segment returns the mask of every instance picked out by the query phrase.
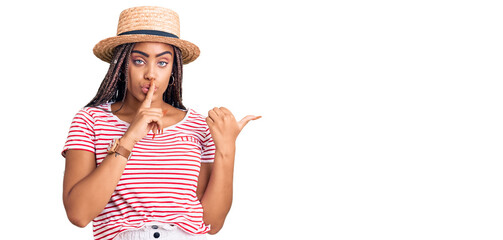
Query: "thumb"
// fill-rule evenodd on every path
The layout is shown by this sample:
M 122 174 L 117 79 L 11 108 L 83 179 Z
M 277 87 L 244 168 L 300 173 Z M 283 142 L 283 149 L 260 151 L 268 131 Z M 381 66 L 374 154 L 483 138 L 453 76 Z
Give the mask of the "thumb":
M 248 115 L 242 119 L 238 122 L 238 126 L 240 131 L 243 129 L 246 124 L 252 120 L 256 120 L 261 118 L 263 116 Z

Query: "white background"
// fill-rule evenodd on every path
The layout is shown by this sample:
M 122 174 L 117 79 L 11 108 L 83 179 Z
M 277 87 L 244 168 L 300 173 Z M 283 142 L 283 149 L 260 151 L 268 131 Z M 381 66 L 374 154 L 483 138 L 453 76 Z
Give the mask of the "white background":
M 397 1 L 270 1 L 47 1 L 11 1 L 0 6 L 1 133 L 2 139 L 0 177 L 1 239 L 92 239 L 91 225 L 83 229 L 75 227 L 67 220 L 61 199 L 64 158 L 60 155 L 71 120 L 76 112 L 94 96 L 108 67 L 92 54 L 92 48 L 100 40 L 114 35 L 120 10 L 137 5 L 158 5 L 174 9 L 181 17 L 181 37 L 201 47 L 201 57 L 184 68 L 184 104 L 204 114 L 213 106 L 227 106 L 239 119 L 248 114 L 263 115 L 261 120 L 249 123 L 239 137 L 235 171 L 235 190 L 233 206 L 222 231 L 210 239 L 481 239 L 503 239 L 502 144 L 503 6 L 497 1 Z

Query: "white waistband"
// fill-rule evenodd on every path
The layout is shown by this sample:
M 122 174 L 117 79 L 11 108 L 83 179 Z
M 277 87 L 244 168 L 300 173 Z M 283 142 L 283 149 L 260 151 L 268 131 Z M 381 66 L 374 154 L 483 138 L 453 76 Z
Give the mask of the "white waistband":
M 174 224 L 158 223 L 149 222 L 145 224 L 142 228 L 132 230 L 128 230 L 120 233 L 113 239 L 116 240 L 139 240 L 137 239 L 146 240 L 206 240 L 206 234 L 191 234 L 184 231 L 181 228 Z

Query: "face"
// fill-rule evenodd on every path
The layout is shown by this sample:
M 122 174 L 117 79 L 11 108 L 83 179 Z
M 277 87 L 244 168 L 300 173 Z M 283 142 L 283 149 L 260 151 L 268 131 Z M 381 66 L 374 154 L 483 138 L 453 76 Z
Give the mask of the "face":
M 132 97 L 141 102 L 145 99 L 146 93 L 148 92 L 150 84 L 153 81 L 155 85 L 154 95 L 152 100 L 153 102 L 162 101 L 162 95 L 167 88 L 170 80 L 174 58 L 174 52 L 173 47 L 168 44 L 162 43 L 145 42 L 143 43 L 136 43 L 133 49 L 130 57 L 130 61 L 128 69 L 129 73 L 128 90 L 127 96 Z

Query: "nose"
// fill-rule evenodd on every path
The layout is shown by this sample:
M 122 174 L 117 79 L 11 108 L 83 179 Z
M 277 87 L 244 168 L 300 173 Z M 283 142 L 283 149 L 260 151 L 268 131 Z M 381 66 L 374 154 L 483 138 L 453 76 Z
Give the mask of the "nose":
M 156 75 L 154 66 L 150 66 L 150 64 L 146 69 L 144 77 L 147 80 L 152 81 L 156 79 Z

